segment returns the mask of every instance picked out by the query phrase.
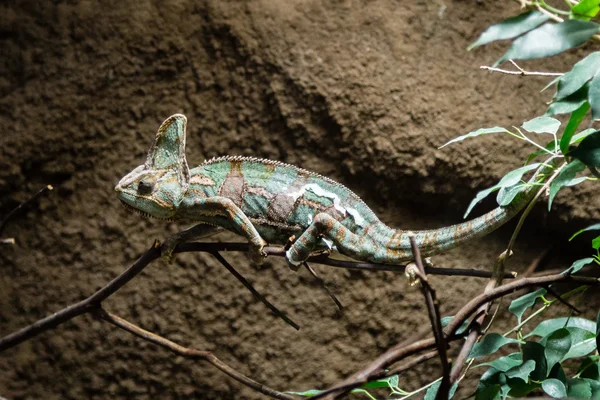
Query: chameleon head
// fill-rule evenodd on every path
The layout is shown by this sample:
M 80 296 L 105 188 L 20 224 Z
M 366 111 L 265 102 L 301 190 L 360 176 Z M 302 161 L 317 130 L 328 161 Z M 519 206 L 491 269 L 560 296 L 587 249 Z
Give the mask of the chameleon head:
M 190 178 L 189 170 L 185 156 L 185 139 L 186 117 L 180 114 L 175 114 L 163 122 L 158 131 L 153 145 L 144 164 L 139 166 L 122 178 L 115 188 L 119 199 L 125 206 L 145 215 L 157 218 L 169 219 L 174 217 L 188 187 Z

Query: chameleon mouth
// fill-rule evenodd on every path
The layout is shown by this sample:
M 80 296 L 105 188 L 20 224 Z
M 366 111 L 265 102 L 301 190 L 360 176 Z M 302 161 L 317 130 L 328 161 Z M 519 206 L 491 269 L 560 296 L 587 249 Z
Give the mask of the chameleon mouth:
M 135 212 L 145 218 L 149 219 L 153 218 L 150 214 L 142 211 L 134 207 L 133 207 L 126 203 L 122 200 L 120 200 L 121 204 L 126 210 Z
M 178 221 L 174 218 L 168 218 L 156 217 L 146 212 L 140 210 L 126 203 L 122 200 L 120 200 L 121 204 L 126 210 L 135 212 L 136 213 L 147 219 L 156 219 L 174 222 Z

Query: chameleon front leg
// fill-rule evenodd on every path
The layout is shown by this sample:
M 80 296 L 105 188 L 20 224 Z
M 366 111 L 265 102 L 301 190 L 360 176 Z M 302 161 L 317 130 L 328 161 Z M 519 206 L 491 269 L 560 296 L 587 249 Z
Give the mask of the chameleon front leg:
M 314 217 L 312 222 L 291 246 L 286 253 L 286 257 L 292 269 L 297 270 L 300 265 L 307 259 L 320 241 L 322 237 L 329 239 L 335 244 L 340 253 L 359 260 L 368 260 L 377 246 L 371 238 L 355 234 L 330 215 L 325 213 L 318 213 Z
M 175 248 L 179 243 L 183 243 L 194 240 L 203 238 L 209 236 L 214 233 L 218 232 L 220 228 L 212 225 L 210 225 L 201 223 L 170 236 L 164 241 L 161 247 L 161 257 L 170 264 L 174 259 L 173 252 Z
M 229 198 L 218 196 L 213 197 L 203 198 L 185 206 L 193 209 L 191 213 L 197 221 L 219 226 L 232 231 L 242 236 L 246 237 L 250 244 L 249 256 L 254 263 L 261 264 L 267 256 L 263 249 L 267 243 L 260 235 L 252 223 L 243 211 Z

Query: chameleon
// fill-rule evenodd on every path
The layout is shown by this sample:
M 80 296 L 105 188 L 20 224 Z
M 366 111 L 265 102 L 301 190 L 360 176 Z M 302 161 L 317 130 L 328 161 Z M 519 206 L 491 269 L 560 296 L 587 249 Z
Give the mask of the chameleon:
M 336 251 L 355 260 L 388 264 L 398 264 L 412 260 L 413 256 L 409 237 L 413 235 L 423 257 L 438 254 L 488 234 L 509 221 L 528 203 L 536 192 L 535 185 L 527 185 L 508 206 L 500 206 L 477 218 L 461 223 L 436 229 L 411 231 L 391 228 L 382 222 L 361 198 L 340 183 L 319 174 L 279 161 L 243 156 L 223 156 L 206 160 L 200 165 L 190 170 L 185 155 L 185 147 L 187 118 L 183 115 L 175 113 L 161 124 L 144 163 L 122 178 L 115 188 L 119 200 L 128 208 L 147 217 L 197 224 L 170 237 L 161 246 L 161 257 L 170 261 L 176 244 L 208 236 L 220 227 L 245 237 L 249 243 L 249 258 L 258 264 L 266 258 L 264 247 L 268 244 L 289 245 L 285 257 L 294 271 L 315 251 Z M 551 166 L 539 169 L 529 182 L 537 182 Z

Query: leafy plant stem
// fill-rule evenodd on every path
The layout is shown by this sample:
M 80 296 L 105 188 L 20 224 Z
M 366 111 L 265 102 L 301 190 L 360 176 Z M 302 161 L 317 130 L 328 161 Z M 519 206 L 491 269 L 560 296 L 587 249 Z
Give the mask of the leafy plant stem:
M 532 319 L 536 316 L 540 314 L 552 305 L 552 302 L 545 304 L 537 310 L 515 327 L 504 334 L 502 335 L 505 337 L 514 332 L 519 330 Z
M 569 12 L 558 9 L 551 6 L 546 3 L 545 0 L 539 0 L 539 2 L 540 6 L 545 8 L 549 11 L 558 14 L 567 15 L 571 14 Z
M 519 324 L 509 331 L 502 335 L 505 337 L 514 332 L 519 330 L 532 319 L 543 312 L 553 304 L 559 300 L 547 300 L 543 299 L 545 304 L 537 310 Z M 560 296 L 562 299 L 566 299 L 573 295 L 587 290 L 587 287 L 581 286 L 572 290 Z
M 519 133 L 522 138 L 531 144 L 537 147 L 550 155 L 556 155 L 556 153 L 554 153 L 530 139 L 525 135 L 524 135 L 520 129 L 514 126 L 513 126 Z M 513 136 L 519 137 L 519 135 L 515 135 Z M 556 135 L 555 138 L 556 140 Z

